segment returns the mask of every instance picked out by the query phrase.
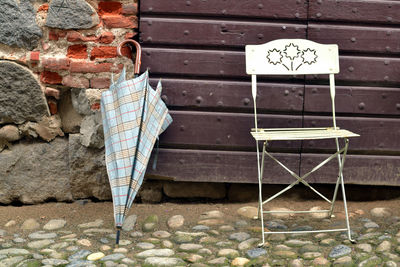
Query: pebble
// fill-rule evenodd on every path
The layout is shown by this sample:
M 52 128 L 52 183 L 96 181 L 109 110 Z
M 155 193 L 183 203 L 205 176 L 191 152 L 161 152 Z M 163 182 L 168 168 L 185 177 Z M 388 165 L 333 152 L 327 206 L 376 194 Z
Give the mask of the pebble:
M 175 254 L 175 253 L 173 250 L 166 248 L 162 249 L 152 249 L 146 250 L 137 254 L 136 256 L 139 258 L 157 257 L 169 257 Z
M 7 248 L 5 249 L 0 249 L 0 255 L 26 255 L 31 253 L 29 251 L 25 249 L 15 248 Z
M 218 228 L 221 232 L 230 232 L 235 230 L 235 228 L 233 226 L 229 225 L 223 225 Z
M 97 253 L 93 253 L 87 256 L 87 260 L 92 261 L 96 261 L 102 259 L 105 255 L 104 253 L 100 252 L 95 252 Z
M 232 259 L 239 256 L 239 252 L 236 250 L 228 248 L 224 248 L 226 249 L 222 249 L 218 251 L 218 256 L 222 257 L 226 257 L 230 259 Z
M 330 262 L 325 258 L 323 257 L 319 257 L 317 258 L 316 258 L 312 261 L 313 265 L 314 266 L 318 266 L 320 267 L 325 266 L 323 267 L 328 266 L 326 267 L 330 266 Z
M 146 242 L 140 242 L 136 244 L 136 248 L 137 247 L 140 249 L 145 250 L 152 249 L 156 246 L 154 244 Z
M 167 222 L 167 226 L 172 229 L 177 229 L 183 226 L 184 224 L 185 219 L 184 218 L 182 215 L 175 215 L 171 217 L 170 217 Z
M 204 219 L 206 220 L 201 220 L 196 223 L 201 224 L 209 226 L 221 225 L 225 223 L 224 220 L 220 219 Z
M 59 265 L 66 264 L 70 263 L 66 260 L 60 259 L 55 259 L 52 258 L 48 259 L 43 259 L 42 262 L 43 264 L 48 265 L 56 266 Z
M 43 226 L 43 229 L 46 230 L 56 230 L 64 227 L 66 223 L 66 221 L 62 219 L 55 219 L 51 220 Z
M 254 246 L 254 244 L 258 243 L 259 241 L 260 243 L 260 239 L 258 238 L 252 238 L 245 240 L 238 244 L 238 249 L 241 250 L 247 250 Z
M 106 256 L 102 258 L 102 261 L 117 261 L 122 259 L 125 258 L 125 255 L 121 253 L 113 253 L 115 254 L 111 254 Z
M 237 214 L 246 218 L 248 218 L 253 219 L 257 217 L 258 213 L 258 208 L 250 206 L 244 206 L 246 207 L 242 207 L 237 210 Z
M 3 226 L 7 227 L 11 227 L 16 225 L 16 221 L 15 220 L 11 220 L 9 221 Z
M 163 240 L 162 243 L 162 247 L 167 248 L 172 248 L 173 247 L 173 243 L 171 241 L 167 240 Z
M 358 267 L 369 267 L 378 266 L 382 263 L 382 259 L 376 256 L 372 256 L 374 257 L 371 257 L 363 261 L 358 264 Z
M 342 244 L 335 247 L 330 251 L 329 256 L 331 258 L 337 258 L 350 254 L 352 250 L 351 249 L 351 248 L 345 245 Z
M 77 241 L 77 244 L 84 246 L 90 247 L 92 244 L 90 240 L 86 239 L 81 239 Z
M 240 257 L 236 257 L 231 263 L 232 266 L 243 266 L 250 262 L 250 260 L 246 258 Z
M 386 240 L 384 241 L 378 245 L 378 247 L 376 249 L 377 252 L 385 252 L 390 251 L 391 247 L 391 243 L 388 241 Z
M 155 232 L 151 235 L 157 238 L 168 238 L 172 235 L 169 232 L 165 231 L 157 231 Z
M 294 216 L 294 213 L 290 213 L 294 211 L 286 208 L 274 207 L 269 210 L 270 211 L 279 211 L 279 213 L 271 213 L 270 215 L 275 218 L 284 219 L 289 219 L 289 218 Z
M 383 218 L 384 217 L 389 217 L 391 214 L 390 210 L 388 208 L 382 207 L 378 207 L 371 209 L 371 211 L 370 212 L 373 217 Z
M 21 226 L 21 229 L 24 230 L 32 230 L 37 229 L 41 226 L 40 225 L 35 219 L 30 218 L 30 219 L 25 220 Z
M 128 249 L 126 248 L 115 248 L 113 251 L 113 253 L 127 253 L 128 251 Z
M 379 228 L 379 225 L 376 223 L 372 221 L 368 222 L 367 221 L 364 225 L 364 227 L 368 229 L 371 228 Z
M 29 238 L 32 239 L 49 239 L 56 238 L 57 236 L 57 234 L 53 232 L 48 233 L 43 231 L 39 231 L 28 235 Z
M 315 219 L 324 219 L 329 217 L 329 213 L 327 212 L 314 212 L 310 213 L 310 216 Z M 315 207 L 310 208 L 310 211 L 317 211 L 324 210 L 323 208 L 319 206 L 315 206 Z
M 211 211 L 205 212 L 200 215 L 200 219 L 206 219 L 219 218 L 223 218 L 224 216 L 225 215 L 221 212 L 217 210 L 213 210 Z
M 279 221 L 267 221 L 265 224 L 266 227 L 271 230 L 286 230 L 289 228 L 281 222 Z
M 253 248 L 255 249 L 251 249 L 246 252 L 246 255 L 250 258 L 256 258 L 267 254 L 267 251 L 265 249 L 261 248 Z
M 303 267 L 303 263 L 302 260 L 298 259 L 292 259 L 294 260 L 290 261 L 289 267 Z
M 73 261 L 85 258 L 86 257 L 90 254 L 92 253 L 88 250 L 81 250 L 68 257 L 69 262 L 70 261 Z
M 210 227 L 205 225 L 197 225 L 192 228 L 194 231 L 206 231 L 210 230 Z
M 81 224 L 78 224 L 78 227 L 81 228 L 96 228 L 101 227 L 104 223 L 105 222 L 101 219 L 96 219 L 95 221 Z
M 181 259 L 177 258 L 159 257 L 149 257 L 148 259 L 147 257 L 144 263 L 147 266 L 160 266 L 167 267 L 172 266 L 170 267 L 179 266 L 186 266 L 186 263 Z
M 239 242 L 245 241 L 246 240 L 250 238 L 251 237 L 250 234 L 249 234 L 245 232 L 236 232 L 238 233 L 234 233 L 229 236 L 230 241 L 231 240 L 235 240 Z
M 312 243 L 311 241 L 305 241 L 294 239 L 290 240 L 288 240 L 284 242 L 284 244 L 290 247 L 301 247 L 309 244 L 313 244 Z
M 216 258 L 212 260 L 208 261 L 209 264 L 216 265 L 220 266 L 226 264 L 228 260 L 226 257 L 218 257 L 220 258 Z
M 351 266 L 353 265 L 353 261 L 351 257 L 349 256 L 343 256 L 345 257 L 341 257 L 335 260 L 333 264 L 335 266 Z
M 189 255 L 184 259 L 192 263 L 198 262 L 199 261 L 203 259 L 204 257 L 200 255 L 195 254 L 191 254 Z
M 132 231 L 134 228 L 136 224 L 137 219 L 137 215 L 131 215 L 127 217 L 124 222 L 122 226 L 122 230 L 125 231 Z
M 42 240 L 41 240 L 30 242 L 27 244 L 28 247 L 34 249 L 39 249 L 47 246 L 55 242 L 56 241 L 48 239 L 44 239 Z
M 203 248 L 203 246 L 199 244 L 187 243 L 186 244 L 182 244 L 179 246 L 179 250 L 186 252 L 195 252 L 202 248 Z

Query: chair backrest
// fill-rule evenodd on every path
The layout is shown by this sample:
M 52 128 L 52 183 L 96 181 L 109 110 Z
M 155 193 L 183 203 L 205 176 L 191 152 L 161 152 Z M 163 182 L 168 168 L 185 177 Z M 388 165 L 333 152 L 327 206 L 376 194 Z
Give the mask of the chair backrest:
M 339 67 L 338 46 L 334 44 L 332 45 L 326 45 L 303 39 L 280 39 L 259 45 L 246 45 L 246 70 L 247 74 L 264 75 L 290 75 L 313 74 L 335 74 L 339 72 Z
M 257 129 L 257 115 L 256 106 L 257 84 L 256 75 L 294 75 L 317 74 L 329 74 L 330 92 L 332 103 L 333 125 L 336 129 L 335 106 L 334 102 L 335 94 L 334 74 L 339 73 L 339 63 L 338 46 L 335 44 L 326 45 L 303 39 L 278 39 L 264 44 L 256 45 L 246 45 L 246 70 L 247 74 L 252 75 L 252 92 L 254 104 L 255 126 Z

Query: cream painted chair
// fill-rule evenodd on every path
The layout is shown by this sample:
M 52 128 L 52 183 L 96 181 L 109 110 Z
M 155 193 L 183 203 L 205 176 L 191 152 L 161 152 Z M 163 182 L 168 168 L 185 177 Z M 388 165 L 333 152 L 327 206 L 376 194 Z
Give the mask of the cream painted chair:
M 353 242 L 351 235 L 346 198 L 343 176 L 343 169 L 350 137 L 357 137 L 359 135 L 343 129 L 339 129 L 336 124 L 335 109 L 335 84 L 334 75 L 339 73 L 339 66 L 338 45 L 325 45 L 302 39 L 281 39 L 258 45 L 246 45 L 246 72 L 252 77 L 252 93 L 254 104 L 254 116 L 255 128 L 250 131 L 256 141 L 259 190 L 259 218 L 261 219 L 262 235 L 262 246 L 265 242 L 265 238 L 266 234 L 283 233 L 315 233 L 324 232 L 347 231 L 348 239 Z M 332 104 L 332 115 L 333 123 L 331 127 L 315 128 L 276 128 L 272 129 L 258 128 L 257 121 L 257 109 L 256 105 L 257 87 L 257 75 L 305 75 L 308 74 L 329 74 L 330 93 Z M 321 212 L 328 213 L 332 217 L 333 210 L 339 187 L 341 184 L 345 214 L 346 228 L 304 231 L 265 232 L 263 215 L 267 213 L 281 213 L 286 211 L 265 211 L 262 206 L 279 196 L 299 183 L 303 184 L 309 188 L 330 204 L 330 209 L 315 211 L 290 211 L 290 213 L 300 213 Z M 279 140 L 313 140 L 316 139 L 333 139 L 336 144 L 336 152 L 301 177 L 287 167 L 280 161 L 267 151 L 268 142 Z M 265 158 L 265 154 L 293 176 L 296 180 L 291 184 L 276 194 L 264 201 L 262 198 L 262 186 Z M 338 176 L 332 199 L 330 200 L 304 180 L 311 174 L 323 166 L 335 157 L 338 161 Z M 260 163 L 259 141 L 263 142 L 263 149 Z M 340 149 L 339 139 L 344 139 L 344 147 Z

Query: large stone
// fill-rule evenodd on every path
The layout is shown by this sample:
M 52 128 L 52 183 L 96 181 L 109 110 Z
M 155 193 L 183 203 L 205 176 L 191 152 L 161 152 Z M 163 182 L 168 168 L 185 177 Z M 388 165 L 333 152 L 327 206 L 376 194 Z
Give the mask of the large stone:
M 26 204 L 39 203 L 51 199 L 55 199 L 59 201 L 69 201 L 73 199 L 70 190 L 69 176 L 68 155 L 68 144 L 66 139 L 57 138 L 49 143 L 39 143 L 23 142 L 14 145 L 11 151 L 7 150 L 0 153 L 0 203 L 8 204 L 14 201 L 19 201 Z
M 124 222 L 122 228 L 125 231 L 132 231 L 134 228 L 136 224 L 137 219 L 137 215 L 131 215 L 127 217 Z
M 74 199 L 95 197 L 96 199 L 107 200 L 111 199 L 111 193 L 105 163 L 105 159 L 104 150 L 100 150 L 92 148 L 87 148 L 81 145 L 80 140 L 80 134 L 69 134 L 69 162 L 70 186 Z
M 163 188 L 164 192 L 168 197 L 175 198 L 201 198 L 220 199 L 224 198 L 226 194 L 226 189 L 224 184 L 220 183 L 201 183 L 179 182 L 165 182 Z
M 168 267 L 183 266 L 187 266 L 187 265 L 182 259 L 178 258 L 158 257 L 150 257 L 146 259 L 143 266 L 155 267 L 159 266 Z
M 372 216 L 380 218 L 387 217 L 388 217 L 392 214 L 391 213 L 390 209 L 383 207 L 378 207 L 376 208 L 372 208 L 370 212 Z
M 21 135 L 18 128 L 14 125 L 5 125 L 5 126 L 0 128 L 0 140 L 3 139 L 7 141 L 12 142 L 19 140 L 21 137 Z
M 100 149 L 104 147 L 104 136 L 102 120 L 102 116 L 100 112 L 96 112 L 92 114 L 83 118 L 80 128 L 80 134 L 81 132 L 80 140 L 82 145 L 86 147 L 91 147 Z
M 72 104 L 71 93 L 72 92 L 68 90 L 68 91 L 62 94 L 60 100 L 58 104 L 58 112 L 61 119 L 63 132 L 68 133 L 79 133 L 82 120 L 82 115 L 79 114 L 74 108 Z
M 337 258 L 345 256 L 351 253 L 352 251 L 353 250 L 349 247 L 345 245 L 339 244 L 341 245 L 339 245 L 335 247 L 330 251 L 329 256 L 331 258 Z
M 0 10 L 0 26 L 0 42 L 10 46 L 16 46 L 29 49 L 30 50 L 34 49 L 38 44 L 39 40 L 42 36 L 42 32 L 36 22 L 36 13 L 30 1 L 1 0 L 0 1 L 0 6 L 2 7 Z
M 48 142 L 53 140 L 58 136 L 64 136 L 64 134 L 61 129 L 61 120 L 59 116 L 55 115 L 50 117 L 45 116 L 37 123 L 33 123 L 32 126 L 33 130 L 37 133 L 40 138 Z
M 0 61 L 0 124 L 11 123 L 21 124 L 27 121 L 40 121 L 43 116 L 50 116 L 48 106 L 43 92 L 38 81 L 29 69 L 13 62 L 7 61 Z M 3 7 L 0 9 L 3 10 L 7 8 Z
M 91 28 L 99 23 L 99 18 L 97 14 L 93 8 L 87 2 L 83 0 L 70 0 L 66 1 L 62 0 L 53 0 L 50 4 L 47 17 L 46 26 L 55 28 L 66 29 L 87 29 Z

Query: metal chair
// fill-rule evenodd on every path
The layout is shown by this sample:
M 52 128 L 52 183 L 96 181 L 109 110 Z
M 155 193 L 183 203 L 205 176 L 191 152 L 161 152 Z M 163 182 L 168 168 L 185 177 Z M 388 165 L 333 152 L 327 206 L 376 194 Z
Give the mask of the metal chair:
M 258 217 L 261 219 L 262 235 L 262 246 L 265 242 L 265 235 L 277 233 L 314 233 L 325 232 L 346 231 L 350 241 L 354 242 L 351 235 L 343 176 L 343 168 L 347 152 L 350 137 L 355 137 L 359 135 L 343 129 L 339 129 L 336 124 L 335 109 L 335 87 L 334 74 L 339 73 L 338 45 L 325 45 L 302 39 L 280 39 L 259 45 L 246 45 L 246 72 L 252 77 L 252 93 L 254 104 L 254 116 L 255 128 L 251 129 L 251 133 L 256 141 L 259 190 L 259 213 Z M 258 128 L 257 123 L 257 109 L 256 105 L 257 87 L 257 75 L 305 75 L 307 74 L 329 74 L 330 92 L 332 104 L 332 110 L 333 126 L 322 128 L 276 128 L 272 129 Z M 280 213 L 288 211 L 264 211 L 263 206 L 280 195 L 300 183 L 302 183 L 316 193 L 330 204 L 330 210 L 308 211 L 290 211 L 290 213 L 308 213 L 321 212 L 328 213 L 332 216 L 339 185 L 341 185 L 344 205 L 346 224 L 347 228 L 337 229 L 316 230 L 304 231 L 295 231 L 265 232 L 263 215 L 267 213 Z M 280 161 L 267 151 L 268 142 L 279 140 L 310 140 L 312 139 L 334 139 L 336 144 L 336 152 L 332 155 L 324 160 L 310 171 L 301 177 L 287 167 Z M 265 155 L 277 163 L 293 176 L 297 180 L 276 194 L 264 201 L 262 198 L 262 182 L 264 169 Z M 331 201 L 305 181 L 308 176 L 323 166 L 328 162 L 334 158 L 338 158 L 338 177 Z M 259 141 L 263 141 L 263 148 L 261 161 L 260 163 Z M 340 148 L 338 138 L 344 139 L 344 147 Z

